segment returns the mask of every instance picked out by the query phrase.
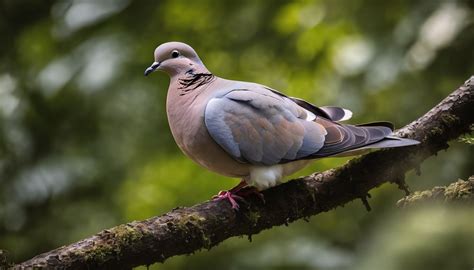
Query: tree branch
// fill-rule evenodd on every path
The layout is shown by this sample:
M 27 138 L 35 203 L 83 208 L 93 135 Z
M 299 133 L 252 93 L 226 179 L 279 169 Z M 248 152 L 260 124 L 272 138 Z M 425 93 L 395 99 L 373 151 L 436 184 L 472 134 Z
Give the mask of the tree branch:
M 437 186 L 430 190 L 421 191 L 417 191 L 401 199 L 397 203 L 397 207 L 405 207 L 413 205 L 417 205 L 422 203 L 438 201 L 441 202 L 458 202 L 469 203 L 474 202 L 474 176 L 471 176 L 467 181 L 459 179 L 459 180 L 445 187 L 443 186 Z
M 420 118 L 398 131 L 396 135 L 421 140 L 421 144 L 417 146 L 376 151 L 353 160 L 341 167 L 301 178 L 264 191 L 265 205 L 256 198 L 249 198 L 249 205 L 235 213 L 226 201 L 209 201 L 187 208 L 177 208 L 161 216 L 125 224 L 103 231 L 91 237 L 37 256 L 16 266 L 19 269 L 23 268 L 42 267 L 78 269 L 105 268 L 129 268 L 140 265 L 147 265 L 157 262 L 162 262 L 175 255 L 188 254 L 203 248 L 210 248 L 231 237 L 256 234 L 265 229 L 285 224 L 330 210 L 360 197 L 368 208 L 367 198 L 368 191 L 386 182 L 398 183 L 399 187 L 407 190 L 404 181 L 404 174 L 411 169 L 417 169 L 422 161 L 448 146 L 447 142 L 470 131 L 474 116 L 474 77 L 471 77 L 465 84 L 448 96 L 443 101 Z

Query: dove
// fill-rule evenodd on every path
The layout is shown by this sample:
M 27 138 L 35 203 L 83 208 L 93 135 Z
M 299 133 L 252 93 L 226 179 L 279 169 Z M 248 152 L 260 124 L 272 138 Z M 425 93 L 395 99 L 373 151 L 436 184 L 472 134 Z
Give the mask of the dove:
M 390 122 L 378 122 L 354 125 L 341 123 L 351 118 L 352 114 L 349 110 L 335 106 L 318 107 L 302 99 L 288 96 L 267 86 L 256 83 L 224 79 L 213 74 L 208 70 L 192 47 L 182 42 L 167 42 L 155 48 L 153 64 L 145 70 L 145 76 L 156 71 L 161 71 L 169 75 L 170 79 L 166 102 L 166 110 L 170 128 L 175 141 L 184 154 L 201 166 L 224 176 L 240 178 L 241 182 L 231 190 L 219 192 L 213 199 L 229 201 L 233 209 L 239 209 L 238 200 L 242 200 L 249 190 L 257 194 L 261 191 L 280 184 L 285 177 L 296 172 L 315 160 L 327 157 L 357 155 L 366 150 L 407 146 L 418 144 L 416 140 L 392 136 L 393 126 Z

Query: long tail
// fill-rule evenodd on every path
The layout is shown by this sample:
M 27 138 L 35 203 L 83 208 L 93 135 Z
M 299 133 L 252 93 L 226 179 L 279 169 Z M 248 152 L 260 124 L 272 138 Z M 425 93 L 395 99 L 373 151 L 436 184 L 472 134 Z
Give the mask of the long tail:
M 308 157 L 309 158 L 319 158 L 331 156 L 344 156 L 355 155 L 366 152 L 370 149 L 379 148 L 386 148 L 407 146 L 417 144 L 420 142 L 413 140 L 394 137 L 392 134 L 394 128 L 392 124 L 388 122 L 377 122 L 358 125 L 354 125 L 337 123 L 321 117 L 317 117 L 315 121 L 323 126 L 327 132 L 323 147 Z
M 362 154 L 374 149 L 391 148 L 410 146 L 419 144 L 420 142 L 416 140 L 405 138 L 401 138 L 391 135 L 393 133 L 389 132 L 391 133 L 387 135 L 382 138 L 382 139 L 375 142 L 371 143 L 352 149 L 338 153 L 332 156 L 342 157 L 345 156 L 350 156 Z M 388 122 L 375 122 L 373 123 L 369 123 L 365 124 L 357 125 L 357 127 L 362 128 L 374 129 L 386 128 L 390 128 L 391 131 L 394 129 L 392 124 Z

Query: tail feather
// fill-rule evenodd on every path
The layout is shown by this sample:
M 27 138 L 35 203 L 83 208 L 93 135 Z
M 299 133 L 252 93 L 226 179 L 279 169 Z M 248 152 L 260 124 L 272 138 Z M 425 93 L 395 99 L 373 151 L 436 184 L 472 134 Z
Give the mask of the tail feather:
M 368 150 L 368 149 L 381 148 L 388 148 L 406 146 L 420 143 L 414 140 L 394 137 L 392 134 L 394 126 L 388 122 L 377 122 L 355 125 L 336 123 L 330 120 L 319 117 L 316 117 L 315 122 L 321 125 L 325 128 L 326 132 L 324 145 L 316 152 L 304 158 L 319 158 L 331 156 L 340 156 L 355 155 Z
M 383 140 L 354 149 L 342 152 L 333 156 L 336 157 L 341 157 L 358 155 L 366 153 L 372 150 L 386 148 L 392 148 L 410 146 L 420 144 L 420 142 L 416 140 L 405 138 L 401 138 L 393 136 L 386 136 Z
M 390 128 L 393 132 L 394 128 L 394 125 L 390 122 L 386 121 L 380 121 L 376 122 L 372 122 L 361 124 L 360 124 L 355 125 L 359 127 L 376 126 L 382 126 Z
M 333 106 L 327 106 L 323 107 L 320 107 L 320 109 L 327 113 L 327 114 L 330 118 L 330 120 L 338 122 L 349 120 L 352 116 L 352 112 L 350 110 L 339 107 Z

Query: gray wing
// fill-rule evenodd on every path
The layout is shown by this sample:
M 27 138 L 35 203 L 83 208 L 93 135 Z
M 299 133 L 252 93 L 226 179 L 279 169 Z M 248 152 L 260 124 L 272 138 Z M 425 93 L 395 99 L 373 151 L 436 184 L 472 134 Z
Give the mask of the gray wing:
M 329 106 L 319 107 L 311 103 L 299 98 L 293 97 L 288 96 L 274 89 L 267 87 L 263 87 L 266 89 L 280 96 L 290 99 L 303 108 L 309 111 L 317 116 L 320 116 L 328 119 L 332 121 L 344 121 L 349 120 L 352 116 L 352 112 L 347 109 L 335 106 Z
M 253 87 L 256 89 L 235 89 L 220 97 L 215 97 L 208 102 L 205 111 L 205 124 L 210 135 L 223 149 L 235 159 L 242 162 L 258 165 L 272 165 L 302 159 L 311 159 L 339 155 L 346 153 L 355 153 L 357 149 L 393 147 L 412 145 L 418 142 L 402 139 L 394 140 L 388 136 L 392 133 L 393 127 L 389 122 L 381 122 L 358 125 L 350 125 L 334 122 L 344 118 L 341 112 L 342 108 L 334 107 L 325 107 L 319 108 L 302 100 L 298 102 L 293 99 L 268 89 Z
M 322 125 L 313 121 L 307 121 L 308 116 L 307 111 L 289 99 L 264 91 L 251 91 L 243 89 L 236 89 L 221 97 L 214 98 L 209 101 L 205 110 L 205 124 L 211 137 L 228 153 L 235 159 L 244 162 L 257 165 L 271 165 L 303 158 L 311 155 L 323 147 L 325 139 L 326 131 Z

